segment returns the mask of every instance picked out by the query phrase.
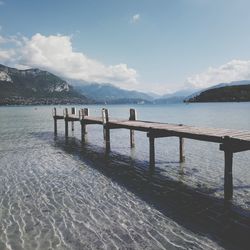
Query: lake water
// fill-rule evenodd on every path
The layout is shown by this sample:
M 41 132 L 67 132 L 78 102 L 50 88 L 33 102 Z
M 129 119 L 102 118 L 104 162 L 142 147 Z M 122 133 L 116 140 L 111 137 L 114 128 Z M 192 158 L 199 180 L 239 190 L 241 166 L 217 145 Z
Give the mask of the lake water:
M 58 136 L 54 138 L 51 106 L 32 106 L 30 107 L 0 107 L 0 249 L 152 249 L 243 249 L 248 238 L 241 235 L 250 234 L 248 222 L 250 217 L 250 151 L 235 154 L 233 167 L 234 185 L 234 197 L 230 207 L 223 204 L 224 156 L 218 144 L 189 140 L 185 140 L 185 163 L 178 163 L 179 156 L 178 140 L 174 138 L 166 138 L 156 139 L 156 167 L 154 173 L 148 169 L 149 150 L 148 139 L 145 133 L 137 132 L 135 137 L 136 147 L 131 150 L 129 146 L 129 130 L 111 130 L 111 151 L 108 156 L 105 152 L 101 126 L 93 125 L 87 127 L 88 135 L 84 145 L 80 140 L 80 124 L 75 122 L 75 131 L 69 134 L 69 139 L 64 139 L 64 121 L 58 121 Z M 214 103 L 210 104 L 173 104 L 162 106 L 138 105 L 134 106 L 122 105 L 108 106 L 112 118 L 129 118 L 129 108 L 136 108 L 139 119 L 208 127 L 250 130 L 250 103 Z M 89 106 L 91 115 L 100 115 L 102 106 L 93 105 Z M 57 108 L 62 112 L 63 106 Z

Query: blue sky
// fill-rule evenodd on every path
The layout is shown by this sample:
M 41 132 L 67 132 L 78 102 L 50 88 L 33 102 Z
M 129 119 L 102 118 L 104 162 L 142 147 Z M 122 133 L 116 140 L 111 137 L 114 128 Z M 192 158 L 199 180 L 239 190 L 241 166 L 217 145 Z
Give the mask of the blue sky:
M 250 79 L 250 1 L 246 0 L 123 0 L 45 0 L 41 1 L 29 0 L 1 0 L 0 5 L 0 63 L 21 68 L 38 67 L 60 75 L 69 79 L 100 82 L 110 82 L 121 87 L 163 93 L 189 87 L 207 87 L 219 82 Z

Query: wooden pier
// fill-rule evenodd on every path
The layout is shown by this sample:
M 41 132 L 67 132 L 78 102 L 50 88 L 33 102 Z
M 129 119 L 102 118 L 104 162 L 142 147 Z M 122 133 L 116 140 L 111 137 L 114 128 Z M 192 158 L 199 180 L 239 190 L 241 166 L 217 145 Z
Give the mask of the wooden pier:
M 179 137 L 179 144 L 180 162 L 185 161 L 184 150 L 184 138 L 210 142 L 219 143 L 219 149 L 224 151 L 225 164 L 224 167 L 224 197 L 226 201 L 231 200 L 233 195 L 233 177 L 232 173 L 233 161 L 233 153 L 235 153 L 250 150 L 250 131 L 242 131 L 227 129 L 203 128 L 178 124 L 172 124 L 137 120 L 136 110 L 130 108 L 130 114 L 129 119 L 125 120 L 114 119 L 110 119 L 108 109 L 103 109 L 100 117 L 91 117 L 87 108 L 79 110 L 79 115 L 76 115 L 75 107 L 71 109 L 71 113 L 69 115 L 68 108 L 64 109 L 63 115 L 58 115 L 56 108 L 53 109 L 54 127 L 54 133 L 57 134 L 57 120 L 64 120 L 65 124 L 65 136 L 68 136 L 68 123 L 72 122 L 72 130 L 74 130 L 74 122 L 79 120 L 81 127 L 81 137 L 84 142 L 85 138 L 87 125 L 98 124 L 103 127 L 103 134 L 106 145 L 106 150 L 110 152 L 110 129 L 126 129 L 130 130 L 130 146 L 135 147 L 134 131 L 141 131 L 146 132 L 149 139 L 149 159 L 150 167 L 154 169 L 155 163 L 155 139 L 163 137 Z

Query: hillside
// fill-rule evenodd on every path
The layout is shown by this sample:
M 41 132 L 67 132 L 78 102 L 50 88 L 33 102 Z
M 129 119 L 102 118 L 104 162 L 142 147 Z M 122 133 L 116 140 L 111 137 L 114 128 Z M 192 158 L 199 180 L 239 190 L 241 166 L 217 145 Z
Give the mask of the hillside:
M 87 103 L 90 101 L 84 96 L 76 92 L 71 85 L 57 76 L 48 72 L 37 69 L 20 70 L 2 65 L 0 65 L 0 105 L 9 104 L 55 104 L 78 103 Z
M 250 84 L 245 84 L 247 85 L 241 85 L 227 86 L 214 88 L 203 91 L 196 95 L 186 100 L 186 102 L 246 102 L 250 101 Z
M 84 95 L 89 98 L 93 99 L 98 102 L 101 103 L 119 104 L 119 103 L 123 104 L 124 103 L 150 103 L 153 99 L 154 98 L 149 95 L 138 91 L 133 91 L 122 89 L 110 84 L 105 84 L 92 83 L 88 84 L 83 84 L 79 86 L 75 86 L 75 89 L 80 93 Z

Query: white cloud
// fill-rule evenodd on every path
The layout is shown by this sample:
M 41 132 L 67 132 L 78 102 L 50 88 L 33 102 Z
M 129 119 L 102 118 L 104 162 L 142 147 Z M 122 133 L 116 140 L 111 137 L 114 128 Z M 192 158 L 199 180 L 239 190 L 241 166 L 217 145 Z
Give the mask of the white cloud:
M 75 52 L 72 47 L 71 36 L 56 35 L 46 36 L 37 33 L 29 39 L 24 37 L 14 37 L 8 38 L 10 43 L 11 42 L 15 44 L 15 50 L 16 54 L 14 63 L 20 67 L 37 67 L 49 71 L 66 78 L 77 80 L 82 80 L 92 82 L 106 83 L 106 82 L 115 84 L 122 87 L 130 87 L 137 83 L 137 72 L 123 63 L 120 64 L 107 66 L 100 62 L 90 58 L 81 52 Z
M 187 84 L 197 88 L 209 87 L 216 84 L 221 83 L 226 83 L 234 81 L 245 80 L 249 80 L 250 78 L 250 59 L 249 61 L 239 60 L 233 60 L 216 68 L 211 67 L 206 71 L 202 73 L 194 75 L 195 76 L 188 77 L 186 82 Z
M 133 15 L 131 19 L 131 23 L 135 23 L 139 21 L 140 19 L 140 14 L 136 13 L 138 14 Z
M 2 1 L 0 0 L 0 5 L 4 5 L 4 1 Z
M 0 35 L 0 44 L 2 44 L 6 42 L 6 38 L 4 38 L 4 37 Z
M 12 57 L 15 55 L 15 51 L 13 50 L 0 50 L 0 62 L 5 62 L 3 63 L 11 61 Z

